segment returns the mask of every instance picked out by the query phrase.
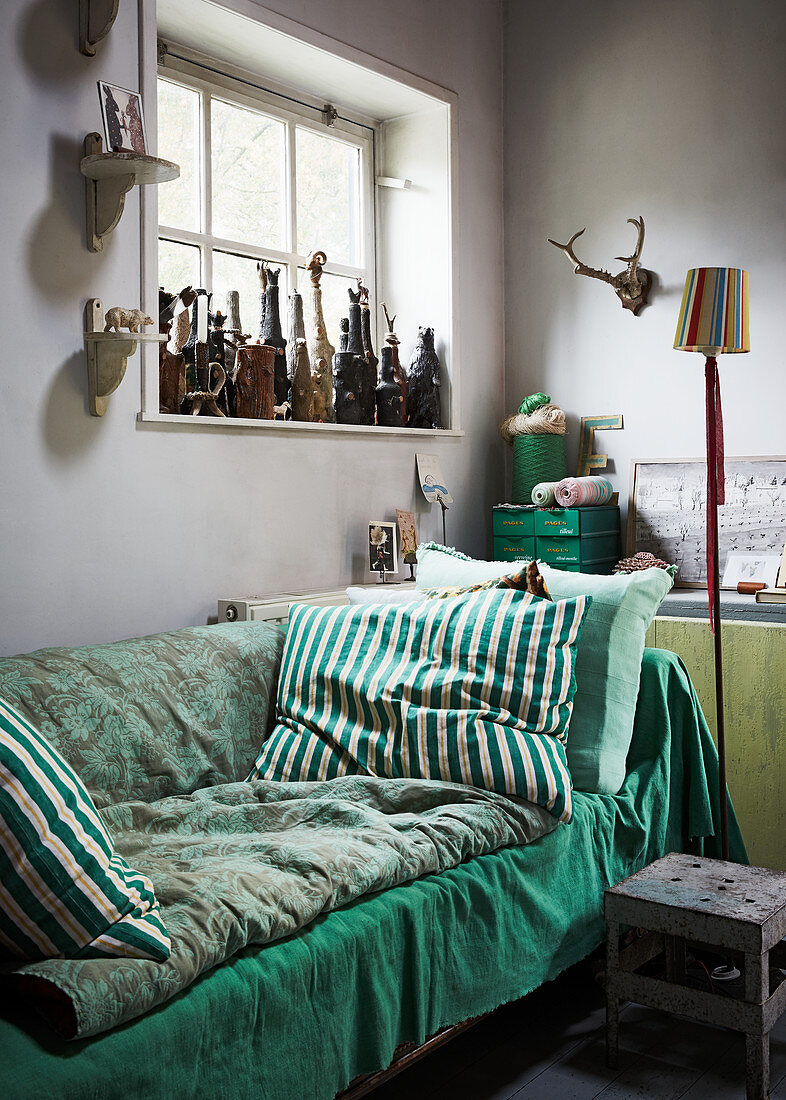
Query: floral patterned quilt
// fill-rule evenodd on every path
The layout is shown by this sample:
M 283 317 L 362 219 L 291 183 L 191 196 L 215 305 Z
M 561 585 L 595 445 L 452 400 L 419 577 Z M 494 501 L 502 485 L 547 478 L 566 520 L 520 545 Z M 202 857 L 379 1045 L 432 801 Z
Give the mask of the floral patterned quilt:
M 101 811 L 120 854 L 152 879 L 172 941 L 172 955 L 165 963 L 113 959 L 49 960 L 20 966 L 9 976 L 19 992 L 36 997 L 39 1008 L 67 1039 L 94 1035 L 141 1015 L 187 988 L 198 976 L 248 946 L 278 941 L 305 927 L 320 915 L 362 896 L 458 865 L 463 861 L 505 846 L 530 843 L 558 826 L 554 817 L 537 805 L 490 792 L 443 782 L 348 776 L 321 783 L 231 782 L 148 803 L 136 800 L 107 806 Z

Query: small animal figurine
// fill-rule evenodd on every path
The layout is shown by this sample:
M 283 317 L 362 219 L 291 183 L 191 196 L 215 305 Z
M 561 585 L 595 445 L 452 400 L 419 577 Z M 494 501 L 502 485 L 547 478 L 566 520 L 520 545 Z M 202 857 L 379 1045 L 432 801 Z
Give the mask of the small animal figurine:
M 434 347 L 434 330 L 430 327 L 418 327 L 418 339 L 410 361 L 408 370 L 407 399 L 408 426 L 416 428 L 442 429 L 440 391 L 440 362 Z
M 120 328 L 127 328 L 130 333 L 138 333 L 141 326 L 151 325 L 156 322 L 139 309 L 126 309 L 122 307 L 113 307 L 105 312 L 105 332 L 113 331 L 118 332 Z

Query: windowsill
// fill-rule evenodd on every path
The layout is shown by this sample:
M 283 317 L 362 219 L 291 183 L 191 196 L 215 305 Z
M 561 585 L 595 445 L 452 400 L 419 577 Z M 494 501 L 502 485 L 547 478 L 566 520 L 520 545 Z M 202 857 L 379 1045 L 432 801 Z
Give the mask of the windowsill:
M 337 435 L 390 436 L 402 436 L 414 438 L 461 438 L 466 433 L 459 429 L 423 429 L 404 427 L 388 427 L 376 425 L 352 425 L 328 423 L 314 423 L 291 421 L 277 421 L 243 418 L 221 418 L 209 416 L 195 416 L 167 413 L 141 412 L 136 416 L 139 423 L 177 426 L 181 428 L 224 431 L 228 429 L 238 429 L 296 434 L 313 432 Z

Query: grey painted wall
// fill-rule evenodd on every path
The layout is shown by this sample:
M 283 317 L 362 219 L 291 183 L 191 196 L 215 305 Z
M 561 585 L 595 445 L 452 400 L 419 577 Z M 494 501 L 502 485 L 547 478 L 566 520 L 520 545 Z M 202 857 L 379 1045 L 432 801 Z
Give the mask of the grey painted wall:
M 614 457 L 613 480 L 626 497 L 631 459 L 704 455 L 703 358 L 672 349 L 685 272 L 692 266 L 744 266 L 751 272 L 751 354 L 720 359 L 728 455 L 786 454 L 786 372 L 783 367 L 784 265 L 785 258 L 786 6 L 779 0 L 668 0 L 633 6 L 620 0 L 589 4 L 576 0 L 547 5 L 512 1 L 505 5 L 505 194 L 507 407 L 513 409 L 524 394 L 544 388 L 570 414 L 569 465 L 576 460 L 577 416 L 623 412 L 625 430 L 598 435 L 599 448 Z M 548 236 L 563 242 L 584 225 L 588 230 L 575 247 L 584 262 L 616 272 L 624 267 L 612 257 L 631 253 L 636 237 L 626 218 L 641 215 L 647 224 L 643 264 L 658 276 L 650 306 L 637 317 L 623 310 L 610 287 L 574 274 L 568 260 L 545 240 Z
M 128 373 L 103 420 L 88 416 L 81 330 L 84 301 L 96 295 L 109 304 L 135 304 L 139 299 L 139 197 L 131 193 L 123 220 L 101 256 L 88 253 L 84 243 L 84 187 L 78 168 L 83 135 L 99 126 L 97 78 L 127 87 L 139 86 L 136 3 L 123 2 L 115 29 L 92 60 L 78 53 L 76 5 L 69 0 L 8 0 L 0 46 L 0 94 L 3 100 L 1 189 L 4 235 L 0 264 L 6 353 L 0 404 L 1 524 L 0 653 L 47 645 L 78 644 L 206 622 L 218 596 L 325 587 L 368 579 L 363 567 L 364 525 L 369 518 L 394 518 L 395 507 L 417 507 L 422 537 L 438 536 L 440 517 L 416 499 L 413 440 L 271 437 L 262 433 L 173 431 L 135 424 L 139 403 L 139 358 L 130 359 Z M 448 514 L 449 538 L 471 554 L 486 551 L 488 509 L 502 492 L 501 461 L 494 429 L 503 412 L 501 46 L 498 2 L 398 0 L 272 0 L 270 8 L 457 91 L 461 284 L 457 304 L 462 321 L 462 420 L 467 437 L 422 446 L 439 454 L 457 503 Z

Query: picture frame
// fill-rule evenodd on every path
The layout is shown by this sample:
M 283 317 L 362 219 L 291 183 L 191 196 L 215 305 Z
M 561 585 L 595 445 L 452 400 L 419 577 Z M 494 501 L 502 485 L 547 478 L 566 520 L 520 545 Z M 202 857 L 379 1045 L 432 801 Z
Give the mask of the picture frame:
M 781 556 L 777 554 L 759 554 L 747 552 L 730 552 L 727 557 L 721 584 L 721 588 L 736 589 L 739 582 L 761 582 L 767 587 L 775 587 L 781 562 Z
M 388 574 L 396 573 L 398 569 L 397 556 L 396 523 L 387 521 L 370 521 L 368 525 L 368 541 L 369 569 L 383 578 Z
M 645 550 L 679 567 L 674 587 L 698 588 L 706 586 L 706 460 L 695 458 L 636 460 L 632 461 L 627 530 L 627 555 Z M 725 461 L 725 504 L 719 507 L 718 543 L 720 575 L 724 577 L 729 553 L 754 554 L 760 556 L 781 555 L 786 537 L 786 455 L 729 457 Z
M 127 89 L 99 80 L 97 84 L 105 139 L 106 152 L 125 152 L 146 155 L 148 151 L 145 129 L 141 94 L 137 91 Z
M 416 560 L 416 554 L 418 542 L 415 513 L 408 511 L 396 509 L 400 553 L 403 561 L 408 564 L 414 564 Z

